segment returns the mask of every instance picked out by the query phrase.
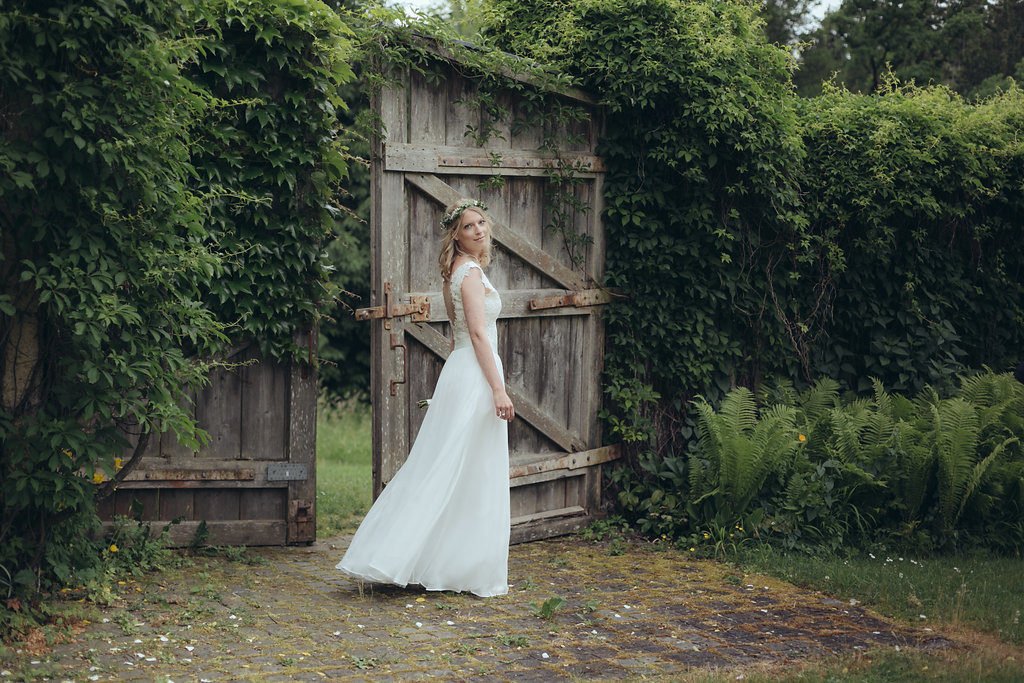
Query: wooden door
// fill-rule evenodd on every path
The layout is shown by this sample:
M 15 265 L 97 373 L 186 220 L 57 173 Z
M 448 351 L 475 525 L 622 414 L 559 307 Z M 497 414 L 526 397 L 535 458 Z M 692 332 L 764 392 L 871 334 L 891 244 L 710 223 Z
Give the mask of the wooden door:
M 440 80 L 408 73 L 401 87 L 385 88 L 372 103 L 385 131 L 375 143 L 372 164 L 372 242 L 371 307 L 356 314 L 372 321 L 373 475 L 375 497 L 403 463 L 424 416 L 416 403 L 430 397 L 449 347 L 449 331 L 437 263 L 440 241 L 439 222 L 445 206 L 463 196 L 480 198 L 489 206 L 496 249 L 487 275 L 502 295 L 503 307 L 498 324 L 499 348 L 518 418 L 510 425 L 512 540 L 518 542 L 570 532 L 589 522 L 600 510 L 601 464 L 617 457 L 618 449 L 603 443 L 598 418 L 603 350 L 603 326 L 598 305 L 607 298 L 597 286 L 603 275 L 605 241 L 600 220 L 603 162 L 594 154 L 600 127 L 592 101 L 581 91 L 569 91 L 563 96 L 592 112 L 586 121 L 571 124 L 572 130 L 554 131 L 562 140 L 579 139 L 558 151 L 560 159 L 586 169 L 574 191 L 586 209 L 573 213 L 573 230 L 591 241 L 574 264 L 561 233 L 544 227 L 551 223 L 547 167 L 558 162 L 552 153 L 540 150 L 544 131 L 535 126 L 491 120 L 498 133 L 480 147 L 467 132 L 480 129 L 486 115 L 471 103 L 474 85 L 449 65 L 443 65 Z M 505 104 L 510 111 L 518 110 L 514 94 L 507 94 Z
M 317 379 L 309 364 L 285 364 L 261 359 L 253 347 L 241 344 L 226 359 L 232 367 L 213 371 L 209 384 L 197 395 L 186 398 L 200 427 L 210 433 L 211 441 L 197 452 L 179 445 L 172 432 L 152 437 L 138 466 L 132 470 L 113 494 L 101 502 L 100 517 L 109 522 L 116 515 L 131 515 L 134 505 L 155 530 L 176 519 L 181 521 L 171 527 L 170 540 L 173 545 L 190 545 L 202 525 L 206 543 L 221 545 L 277 545 L 315 541 L 315 454 Z M 302 334 L 296 341 L 315 352 L 309 338 Z

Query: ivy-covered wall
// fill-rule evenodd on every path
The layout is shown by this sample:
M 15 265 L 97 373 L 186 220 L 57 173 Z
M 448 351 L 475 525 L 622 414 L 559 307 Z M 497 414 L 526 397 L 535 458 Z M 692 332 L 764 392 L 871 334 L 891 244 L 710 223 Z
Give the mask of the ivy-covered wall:
M 606 384 L 610 424 L 616 436 L 663 457 L 678 453 L 694 434 L 690 400 L 700 394 L 716 402 L 728 388 L 782 376 L 803 385 L 823 376 L 837 378 L 846 389 L 866 390 L 874 376 L 892 390 L 914 392 L 927 383 L 947 389 L 955 371 L 987 365 L 1005 371 L 1024 350 L 1024 250 L 1020 249 L 1024 174 L 1024 99 L 1019 88 L 974 106 L 945 90 L 892 86 L 870 98 L 832 89 L 817 99 L 802 100 L 793 95 L 788 52 L 765 42 L 754 7 L 745 2 L 676 0 L 563 0 L 559 2 L 492 1 L 491 36 L 506 49 L 570 72 L 605 103 L 609 118 L 602 153 L 609 169 L 606 184 L 609 284 L 626 290 L 631 299 L 610 309 Z
M 189 2 L 104 0 L 42 4 L 14 0 L 0 8 L 0 232 L 2 239 L 0 318 L 0 511 L 0 593 L 32 591 L 58 583 L 88 584 L 102 576 L 101 552 L 89 532 L 96 527 L 94 499 L 112 487 L 128 435 L 171 430 L 188 441 L 196 438 L 194 426 L 177 403 L 183 386 L 201 384 L 209 367 L 203 360 L 228 343 L 251 337 L 272 355 L 306 357 L 292 345 L 294 332 L 314 327 L 320 306 L 330 298 L 323 247 L 334 226 L 332 198 L 346 171 L 346 158 L 336 139 L 338 86 L 350 77 L 347 31 L 335 13 L 323 3 L 219 0 Z

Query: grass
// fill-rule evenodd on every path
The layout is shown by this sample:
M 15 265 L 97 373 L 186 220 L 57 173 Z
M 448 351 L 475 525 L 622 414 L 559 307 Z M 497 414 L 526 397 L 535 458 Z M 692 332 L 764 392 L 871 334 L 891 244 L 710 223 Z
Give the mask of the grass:
M 884 614 L 922 626 L 941 625 L 956 628 L 967 627 L 995 635 L 1004 642 L 1013 645 L 1024 645 L 1024 593 L 1021 589 L 1024 578 L 1024 559 L 1007 557 L 938 556 L 921 559 L 895 553 L 866 554 L 847 557 L 811 557 L 798 553 L 787 553 L 767 547 L 759 547 L 742 551 L 738 558 L 739 564 L 748 570 L 768 574 L 800 586 L 819 590 L 844 600 L 852 598 Z
M 717 671 L 697 670 L 678 677 L 679 683 L 722 683 L 726 681 L 742 680 L 746 683 L 786 683 L 800 681 L 839 683 L 902 683 L 934 681 L 951 682 L 1020 683 L 1022 674 L 1021 664 L 1005 654 L 985 651 L 924 653 L 912 651 L 876 650 L 862 654 L 791 663 L 784 669 L 773 666 L 756 666 L 742 670 Z
M 372 482 L 371 416 L 369 406 L 355 403 L 321 404 L 318 414 L 317 429 L 317 524 L 319 538 L 329 538 L 340 533 L 354 530 L 371 504 Z

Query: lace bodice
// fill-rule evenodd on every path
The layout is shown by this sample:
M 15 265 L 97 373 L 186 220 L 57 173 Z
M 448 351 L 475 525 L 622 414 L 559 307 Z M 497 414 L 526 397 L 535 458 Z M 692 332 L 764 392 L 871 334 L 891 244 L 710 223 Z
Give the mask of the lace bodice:
M 456 349 L 471 345 L 471 340 L 466 322 L 462 299 L 461 287 L 465 277 L 472 268 L 480 269 L 483 284 L 485 288 L 484 306 L 488 338 L 493 349 L 497 350 L 497 332 L 496 321 L 501 310 L 501 300 L 496 290 L 491 284 L 479 264 L 473 261 L 467 261 L 453 271 L 451 277 L 450 286 L 454 312 L 454 318 L 452 322 Z

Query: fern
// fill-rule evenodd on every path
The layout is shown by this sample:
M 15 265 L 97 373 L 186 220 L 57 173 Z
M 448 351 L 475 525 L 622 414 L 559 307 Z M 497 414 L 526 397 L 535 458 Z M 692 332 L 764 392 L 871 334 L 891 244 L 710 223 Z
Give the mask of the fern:
M 979 420 L 977 411 L 974 406 L 959 397 L 939 402 L 931 407 L 934 427 L 934 446 L 938 463 L 939 498 L 940 512 L 947 529 L 951 529 L 959 515 L 976 461 L 979 443 Z
M 946 521 L 950 529 L 959 521 L 968 503 L 980 489 L 983 482 L 992 465 L 999 457 L 1008 445 L 1018 442 L 1015 437 L 1011 437 L 1001 443 L 987 456 L 976 464 L 969 474 L 959 506 L 954 517 Z
M 795 410 L 791 407 L 778 405 L 767 409 L 759 418 L 753 394 L 744 387 L 729 392 L 717 413 L 703 398 L 696 402 L 699 453 L 691 456 L 691 464 L 700 463 L 699 468 L 691 466 L 690 475 L 691 503 L 696 504 L 714 498 L 712 516 L 730 521 L 740 519 L 747 511 L 769 474 L 790 456 L 796 447 L 795 428 Z

